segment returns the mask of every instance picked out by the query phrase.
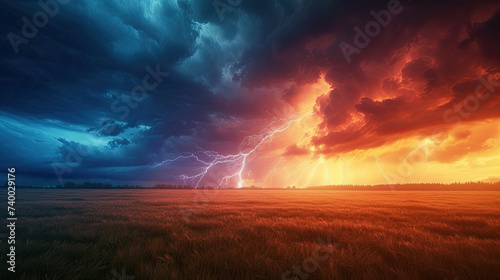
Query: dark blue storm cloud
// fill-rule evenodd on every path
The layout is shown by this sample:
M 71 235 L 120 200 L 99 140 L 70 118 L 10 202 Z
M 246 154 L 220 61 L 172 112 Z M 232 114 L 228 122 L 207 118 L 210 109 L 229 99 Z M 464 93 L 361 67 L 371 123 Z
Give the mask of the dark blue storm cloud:
M 214 120 L 231 116 L 252 114 L 251 110 L 240 110 L 228 107 L 246 104 L 238 96 L 240 90 L 232 78 L 234 65 L 238 63 L 244 52 L 260 42 L 253 41 L 253 35 L 260 33 L 251 24 L 259 15 L 245 13 L 243 9 L 223 10 L 224 20 L 219 17 L 220 12 L 210 1 L 74 1 L 12 1 L 4 4 L 0 25 L 2 33 L 0 58 L 2 62 L 0 77 L 2 85 L 0 120 L 2 167 L 17 166 L 21 182 L 33 184 L 54 184 L 64 180 L 107 180 L 117 182 L 143 182 L 159 180 L 150 165 L 183 148 L 216 137 L 211 131 Z

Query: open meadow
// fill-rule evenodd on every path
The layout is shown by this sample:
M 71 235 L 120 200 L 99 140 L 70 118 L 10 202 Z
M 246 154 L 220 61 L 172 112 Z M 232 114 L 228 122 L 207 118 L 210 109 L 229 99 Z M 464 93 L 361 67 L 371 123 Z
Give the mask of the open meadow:
M 309 190 L 107 190 L 18 189 L 16 196 L 16 208 L 18 220 L 16 226 L 16 279 L 223 279 L 500 279 L 500 192 L 488 191 L 353 191 Z M 6 271 L 6 254 L 2 253 L 2 273 L 6 279 L 13 274 Z M 5 226 L 2 228 L 2 252 L 7 250 Z M 7 201 L 3 193 L 0 198 Z

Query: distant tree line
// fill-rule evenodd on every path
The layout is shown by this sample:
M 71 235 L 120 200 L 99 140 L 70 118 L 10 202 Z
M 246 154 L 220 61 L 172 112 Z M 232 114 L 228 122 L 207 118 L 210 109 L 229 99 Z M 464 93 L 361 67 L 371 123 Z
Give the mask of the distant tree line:
M 468 182 L 450 183 L 446 184 L 438 183 L 416 183 L 394 184 L 366 185 L 343 185 L 321 186 L 316 186 L 306 187 L 306 189 L 321 190 L 378 190 L 376 189 L 399 190 L 500 190 L 500 182 L 474 182 L 470 181 Z M 158 184 L 151 187 L 147 187 L 139 185 L 130 185 L 126 184 L 120 185 L 113 185 L 109 183 L 95 182 L 90 182 L 78 183 L 69 181 L 63 184 L 42 186 L 22 185 L 16 185 L 17 188 L 50 188 L 73 189 L 217 189 L 217 187 L 205 186 L 194 187 L 190 185 Z M 269 188 L 263 188 L 252 185 L 241 189 L 271 189 Z M 282 189 L 299 189 L 295 186 L 289 186 Z M 6 181 L 4 188 L 8 188 L 8 184 Z M 280 189 L 282 188 L 271 188 L 274 189 Z
M 182 185 L 164 184 L 157 184 L 153 186 L 152 189 L 193 189 L 195 188 L 189 185 Z
M 306 189 L 321 190 L 440 190 L 444 191 L 449 190 L 500 190 L 500 182 L 486 182 L 478 181 L 480 182 L 466 181 L 468 182 L 446 183 L 414 183 L 392 184 L 366 185 L 343 185 L 321 186 L 315 186 L 309 187 Z M 295 187 L 291 187 L 292 189 Z

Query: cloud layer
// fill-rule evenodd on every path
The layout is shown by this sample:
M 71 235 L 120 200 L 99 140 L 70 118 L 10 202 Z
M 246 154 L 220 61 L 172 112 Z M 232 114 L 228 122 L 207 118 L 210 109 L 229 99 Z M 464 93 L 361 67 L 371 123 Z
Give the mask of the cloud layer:
M 499 81 L 500 54 L 500 5 L 495 1 L 355 1 L 280 1 L 265 3 L 246 1 L 225 12 L 222 20 L 210 1 L 70 1 L 66 4 L 57 1 L 58 9 L 32 38 L 26 38 L 22 27 L 38 12 L 45 10 L 36 1 L 6 2 L 0 25 L 4 31 L 0 50 L 2 87 L 0 117 L 2 168 L 16 166 L 25 172 L 25 182 L 32 184 L 57 184 L 61 179 L 141 183 L 176 182 L 176 175 L 189 171 L 190 164 L 181 162 L 162 168 L 150 168 L 153 164 L 203 147 L 224 154 L 237 152 L 241 142 L 247 136 L 258 133 L 277 117 L 286 117 L 303 110 L 315 112 L 316 122 L 309 125 L 306 141 L 283 143 L 272 148 L 276 155 L 292 158 L 307 157 L 311 150 L 327 159 L 343 154 L 380 148 L 407 139 L 432 139 L 444 144 L 436 150 L 435 161 L 445 164 L 458 161 L 486 148 L 498 135 L 497 131 L 478 133 L 472 127 L 479 123 L 497 123 L 500 116 Z M 356 31 L 371 32 L 369 25 L 380 27 L 362 48 L 355 41 L 363 41 Z M 376 17 L 392 7 L 396 11 L 384 20 Z M 259 183 L 260 170 L 245 174 Z M 26 39 L 13 47 L 12 34 Z M 357 49 L 346 58 L 345 43 Z M 456 139 L 448 145 L 446 139 Z M 328 87 L 314 87 L 322 83 Z

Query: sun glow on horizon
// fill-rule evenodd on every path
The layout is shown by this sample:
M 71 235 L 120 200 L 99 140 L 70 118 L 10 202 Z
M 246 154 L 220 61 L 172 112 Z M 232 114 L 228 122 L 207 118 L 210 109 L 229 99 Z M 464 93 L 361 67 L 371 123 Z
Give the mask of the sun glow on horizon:
M 184 183 L 198 185 L 210 185 L 218 187 L 244 186 L 277 187 L 291 187 L 304 188 L 313 186 L 332 185 L 362 185 L 408 183 L 450 183 L 458 181 L 483 180 L 494 178 L 499 173 L 500 157 L 489 158 L 484 155 L 493 152 L 500 155 L 500 148 L 496 145 L 500 128 L 498 122 L 481 122 L 457 125 L 447 130 L 440 130 L 435 133 L 420 133 L 392 139 L 389 137 L 380 144 L 365 143 L 368 148 L 359 148 L 346 151 L 325 148 L 324 144 L 314 144 L 314 138 L 324 134 L 319 128 L 322 121 L 317 111 L 318 102 L 327 97 L 333 87 L 325 79 L 324 74 L 315 83 L 301 87 L 298 91 L 304 91 L 294 100 L 293 113 L 287 117 L 274 116 L 268 125 L 255 134 L 246 137 L 240 145 L 240 152 L 233 154 L 219 154 L 214 151 L 202 151 L 200 155 L 192 154 L 174 160 L 194 160 L 200 165 L 197 172 L 179 177 Z M 367 117 L 357 113 L 352 116 L 351 125 L 363 126 Z M 462 156 L 453 156 L 457 150 L 462 150 Z M 160 166 L 173 160 L 165 160 Z M 218 172 L 226 175 L 212 175 Z

